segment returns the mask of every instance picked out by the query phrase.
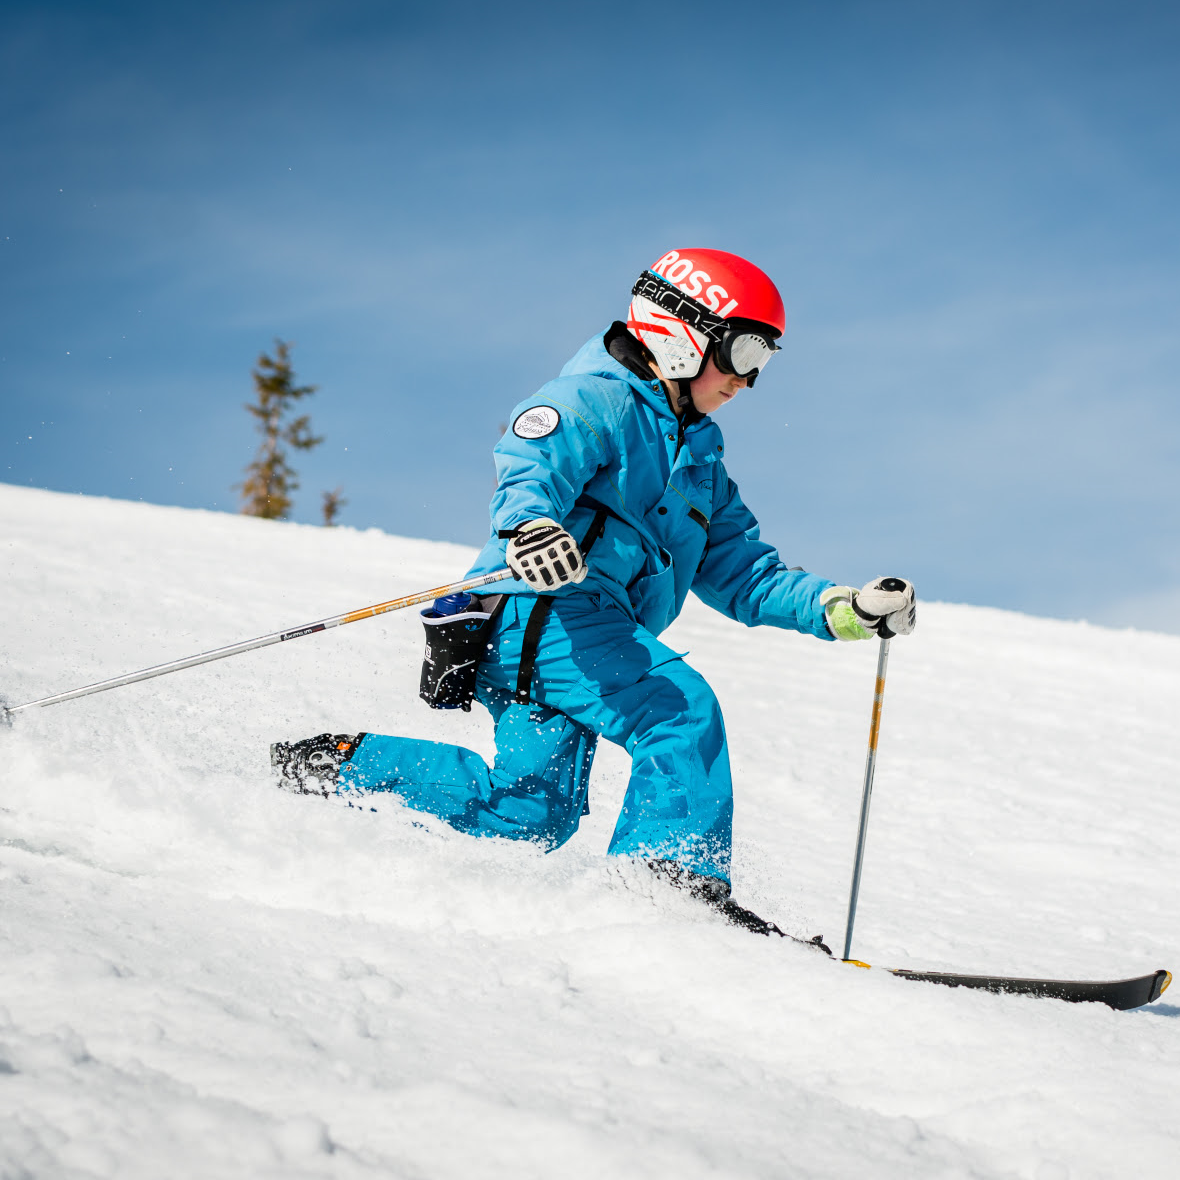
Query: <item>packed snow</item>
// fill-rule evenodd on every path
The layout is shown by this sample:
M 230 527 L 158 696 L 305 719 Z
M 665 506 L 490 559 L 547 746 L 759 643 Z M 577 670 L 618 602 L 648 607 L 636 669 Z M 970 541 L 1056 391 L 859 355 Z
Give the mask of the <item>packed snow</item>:
M 834 962 L 809 949 L 736 930 L 646 873 L 604 856 L 628 773 L 625 755 L 606 746 L 595 764 L 590 814 L 571 843 L 549 856 L 529 844 L 469 838 L 378 796 L 374 812 L 277 791 L 269 774 L 268 743 L 326 732 L 400 732 L 492 751 L 486 713 L 430 712 L 416 697 L 422 626 L 409 610 L 74 702 L 19 714 L 0 742 L 0 1177 L 38 1177 L 835 1177 L 1165 1178 L 1180 1174 L 1180 995 L 1134 1011 L 940 988 Z M 1042 619 L 978 607 L 922 603 L 916 635 L 893 644 L 854 955 L 878 965 L 1060 977 L 1118 978 L 1180 964 L 1175 892 L 1180 836 L 1180 638 Z M 450 581 L 465 571 L 471 552 L 458 546 L 0 486 L 2 695 L 13 704 Z M 694 601 L 666 638 L 712 681 L 726 711 L 736 782 L 735 897 L 794 933 L 842 943 L 877 645 L 833 643 L 730 623 Z M 830 571 L 849 580 L 888 571 Z

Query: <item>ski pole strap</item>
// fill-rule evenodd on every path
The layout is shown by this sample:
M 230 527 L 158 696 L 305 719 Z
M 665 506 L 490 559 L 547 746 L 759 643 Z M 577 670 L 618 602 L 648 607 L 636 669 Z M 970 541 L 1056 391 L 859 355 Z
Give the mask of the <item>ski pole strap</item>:
M 553 596 L 538 596 L 534 602 L 525 630 L 520 659 L 515 697 L 516 703 L 526 705 L 530 703 L 532 692 L 532 685 L 539 642 L 541 633 L 555 602 Z M 608 514 L 607 510 L 599 508 L 589 528 L 582 541 L 581 550 L 583 561 L 603 531 Z

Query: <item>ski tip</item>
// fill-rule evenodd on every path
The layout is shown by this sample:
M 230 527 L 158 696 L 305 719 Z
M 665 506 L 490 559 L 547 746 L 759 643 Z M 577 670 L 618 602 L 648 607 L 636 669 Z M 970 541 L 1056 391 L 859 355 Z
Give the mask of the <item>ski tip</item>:
M 1159 997 L 1169 986 L 1172 981 L 1172 973 L 1166 970 L 1161 970 L 1157 974 L 1158 985 L 1152 998 L 1152 1002 Z

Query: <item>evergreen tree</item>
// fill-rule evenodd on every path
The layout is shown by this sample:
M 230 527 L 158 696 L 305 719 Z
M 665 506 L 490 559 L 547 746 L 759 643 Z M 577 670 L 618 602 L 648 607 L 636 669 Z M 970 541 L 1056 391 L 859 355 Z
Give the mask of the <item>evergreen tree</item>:
M 323 491 L 322 507 L 323 523 L 325 527 L 335 527 L 337 517 L 340 511 L 349 502 L 342 496 L 342 488 L 338 487 L 332 491 Z
M 324 440 L 311 434 L 309 415 L 305 414 L 287 421 L 295 401 L 315 393 L 317 386 L 296 386 L 288 344 L 276 338 L 274 358 L 262 353 L 252 374 L 255 386 L 255 401 L 244 406 L 254 418 L 262 440 L 254 459 L 245 471 L 246 478 L 238 487 L 242 496 L 241 513 L 271 519 L 285 519 L 292 505 L 291 493 L 299 487 L 295 472 L 288 462 L 286 448 L 309 451 Z

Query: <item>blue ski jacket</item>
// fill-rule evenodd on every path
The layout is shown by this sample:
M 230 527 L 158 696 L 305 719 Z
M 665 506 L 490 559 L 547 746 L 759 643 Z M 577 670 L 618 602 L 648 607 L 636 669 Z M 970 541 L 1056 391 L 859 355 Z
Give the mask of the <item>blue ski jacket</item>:
M 682 428 L 658 380 L 645 381 L 609 355 L 601 334 L 588 341 L 555 378 L 515 408 L 511 425 L 494 450 L 498 485 L 491 504 L 491 536 L 469 572 L 473 575 L 504 568 L 506 541 L 497 534 L 542 516 L 558 521 L 580 544 L 600 508 L 608 512 L 605 529 L 588 556 L 588 577 L 580 584 L 555 590 L 555 595 L 593 594 L 601 606 L 614 605 L 657 636 L 680 614 L 689 590 L 727 616 L 749 626 L 770 625 L 832 639 L 818 597 L 833 582 L 799 570 L 788 570 L 773 547 L 759 538 L 759 525 L 723 466 L 724 438 L 707 415 Z M 523 581 L 499 582 L 496 591 L 535 595 L 536 589 Z

